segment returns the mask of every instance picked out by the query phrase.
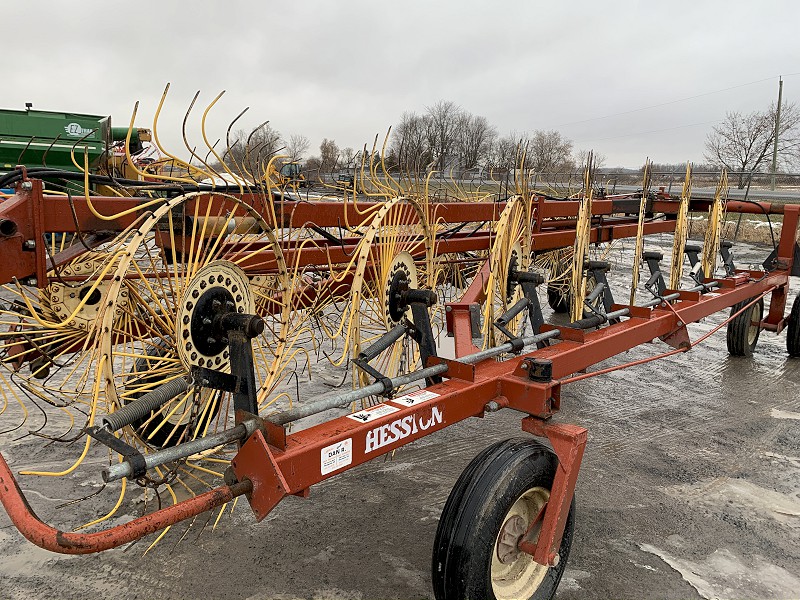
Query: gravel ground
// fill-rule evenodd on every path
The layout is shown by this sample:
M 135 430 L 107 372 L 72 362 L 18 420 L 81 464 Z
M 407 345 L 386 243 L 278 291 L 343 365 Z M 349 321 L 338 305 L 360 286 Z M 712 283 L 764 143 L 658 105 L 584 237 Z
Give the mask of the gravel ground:
M 576 527 L 572 551 L 557 598 L 797 598 L 800 593 L 800 360 L 787 358 L 784 336 L 763 332 L 753 359 L 728 357 L 723 330 L 694 351 L 566 386 L 558 420 L 588 427 L 589 440 L 578 484 Z M 85 557 L 60 557 L 37 548 L 20 537 L 3 512 L 0 518 L 0 599 L 59 598 L 241 598 L 262 599 L 429 598 L 431 548 L 440 512 L 457 477 L 473 456 L 494 441 L 519 435 L 520 414 L 508 410 L 455 425 L 398 451 L 392 460 L 377 459 L 314 487 L 310 499 L 288 498 L 258 524 L 243 501 L 212 530 L 204 515 L 187 531 L 186 525 L 177 526 L 146 555 L 147 539 L 126 549 Z M 56 510 L 63 500 L 86 494 L 99 486 L 99 461 L 89 461 L 70 477 L 56 479 L 22 478 L 22 485 L 39 516 L 64 527 L 84 522 L 93 515 L 89 501 Z M 0 435 L 0 447 L 15 471 L 33 463 L 63 464 L 57 449 L 40 450 L 41 443 L 15 434 Z M 659 353 L 663 344 L 641 346 L 602 365 L 606 366 Z M 737 250 L 740 263 L 757 262 L 767 253 L 764 248 L 747 247 Z M 725 318 L 721 313 L 689 328 L 695 339 Z M 141 507 L 127 501 L 115 523 L 129 519 Z M 611 280 L 623 284 L 630 276 L 618 267 Z M 650 239 L 648 247 L 668 244 L 669 237 Z M 620 257 L 629 251 L 617 250 L 614 263 L 631 262 Z M 792 298 L 800 290 L 797 280 L 792 280 Z M 624 284 L 614 290 L 622 299 Z

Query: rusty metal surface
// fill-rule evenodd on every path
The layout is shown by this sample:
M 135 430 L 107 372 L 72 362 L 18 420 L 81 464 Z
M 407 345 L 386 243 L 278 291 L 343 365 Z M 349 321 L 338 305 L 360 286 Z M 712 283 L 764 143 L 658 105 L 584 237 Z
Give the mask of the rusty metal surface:
M 91 554 L 114 548 L 139 539 L 149 534 L 222 505 L 241 495 L 248 493 L 252 488 L 250 482 L 246 481 L 230 486 L 221 486 L 192 498 L 135 519 L 127 523 L 94 533 L 78 533 L 61 531 L 42 522 L 27 502 L 2 454 L 0 454 L 0 500 L 14 526 L 30 541 L 40 547 L 53 552 L 64 554 Z

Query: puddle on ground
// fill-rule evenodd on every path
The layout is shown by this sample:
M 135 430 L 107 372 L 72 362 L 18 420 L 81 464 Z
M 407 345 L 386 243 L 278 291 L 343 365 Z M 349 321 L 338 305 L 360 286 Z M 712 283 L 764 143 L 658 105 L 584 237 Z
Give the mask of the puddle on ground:
M 781 419 L 800 420 L 800 413 L 796 412 L 785 411 L 775 408 L 771 408 L 771 417 Z
M 671 486 L 664 491 L 669 495 L 707 506 L 713 510 L 728 512 L 732 510 L 771 518 L 783 524 L 800 528 L 800 502 L 797 498 L 758 486 L 742 479 L 734 479 L 722 477 L 694 484 Z
M 766 562 L 762 557 L 756 556 L 747 563 L 727 549 L 719 549 L 701 560 L 693 561 L 673 556 L 654 546 L 647 544 L 639 544 L 640 549 L 661 559 L 677 572 L 705 599 L 740 597 L 744 594 L 754 600 L 761 599 L 796 598 L 800 583 L 800 579 L 783 568 Z

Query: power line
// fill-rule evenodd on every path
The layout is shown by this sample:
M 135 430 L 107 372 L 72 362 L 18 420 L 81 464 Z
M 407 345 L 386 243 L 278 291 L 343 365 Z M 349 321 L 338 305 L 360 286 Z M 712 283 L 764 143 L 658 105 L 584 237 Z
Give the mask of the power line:
M 555 126 L 555 128 L 564 127 L 570 125 L 579 124 L 619 116 L 635 113 L 694 99 L 728 91 L 772 80 L 776 77 L 772 77 L 766 78 L 721 89 L 707 92 L 679 99 L 669 101 L 653 105 L 612 114 L 560 124 Z M 800 75 L 800 72 L 783 75 L 784 78 L 793 76 Z
M 616 139 L 663 132 L 675 130 L 691 127 L 720 123 L 720 120 L 698 123 L 684 125 L 662 129 L 638 132 L 609 137 L 586 140 L 580 140 L 574 143 L 582 144 L 582 143 L 603 141 L 607 140 Z

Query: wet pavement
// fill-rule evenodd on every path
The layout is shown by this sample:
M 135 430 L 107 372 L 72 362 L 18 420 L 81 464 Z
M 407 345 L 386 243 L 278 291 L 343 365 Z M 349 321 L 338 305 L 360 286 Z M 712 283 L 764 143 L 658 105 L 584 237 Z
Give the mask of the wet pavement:
M 787 358 L 785 336 L 763 331 L 753 359 L 735 358 L 727 355 L 724 329 L 690 352 L 571 384 L 562 390 L 562 409 L 557 420 L 588 427 L 589 439 L 577 490 L 577 512 L 573 548 L 557 598 L 796 598 L 800 593 L 800 360 Z M 244 501 L 223 517 L 214 531 L 204 514 L 189 528 L 180 524 L 144 556 L 152 536 L 128 548 L 85 557 L 64 557 L 44 552 L 21 538 L 4 514 L 0 514 L 0 598 L 204 598 L 431 598 L 430 567 L 432 544 L 440 512 L 457 477 L 473 456 L 494 441 L 520 435 L 520 414 L 507 410 L 458 424 L 399 450 L 391 460 L 377 459 L 312 488 L 310 499 L 287 498 L 262 523 L 256 523 Z M 56 480 L 26 477 L 21 482 L 39 516 L 66 527 L 85 522 L 93 515 L 89 501 L 56 509 L 64 500 L 98 489 L 100 460 L 87 462 L 72 476 Z M 42 443 L 14 434 L 0 436 L 2 451 L 15 470 L 34 462 L 63 465 L 57 450 L 35 451 Z M 624 268 L 628 247 L 612 254 L 614 293 L 622 299 L 629 276 Z M 609 366 L 656 354 L 666 348 L 658 343 L 638 347 L 599 366 Z M 710 330 L 727 316 L 721 313 L 689 327 L 693 339 Z M 739 263 L 760 263 L 767 250 L 750 247 L 738 250 Z M 111 525 L 128 520 L 141 506 L 127 500 Z M 670 235 L 651 239 L 648 248 L 671 243 Z M 800 281 L 793 279 L 791 299 L 800 291 Z

